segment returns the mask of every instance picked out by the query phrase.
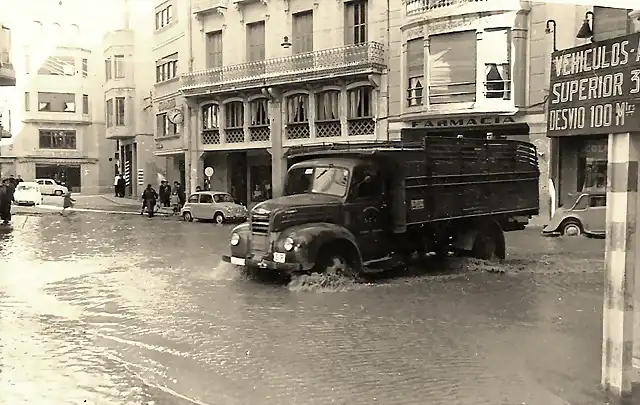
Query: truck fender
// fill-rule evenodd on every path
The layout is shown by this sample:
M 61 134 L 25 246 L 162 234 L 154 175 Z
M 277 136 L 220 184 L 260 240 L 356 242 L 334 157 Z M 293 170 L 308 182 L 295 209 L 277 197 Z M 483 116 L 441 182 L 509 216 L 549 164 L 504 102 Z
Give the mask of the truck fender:
M 250 229 L 250 225 L 247 223 L 243 223 L 233 228 L 232 233 L 237 233 L 240 237 L 240 241 L 238 245 L 234 246 L 229 244 L 230 250 L 232 256 L 241 257 L 246 257 L 249 252 Z
M 343 244 L 343 246 L 351 251 L 351 257 L 352 265 L 359 269 L 362 267 L 362 260 L 361 253 L 354 235 L 347 229 L 338 225 L 330 223 L 315 223 L 295 226 L 282 233 L 279 238 L 281 240 L 289 236 L 301 238 L 306 241 L 307 247 L 308 260 L 310 264 L 315 264 L 317 257 L 321 250 L 331 244 Z
M 498 222 L 493 220 L 489 221 L 475 221 L 457 233 L 452 244 L 456 249 L 468 251 L 472 250 L 476 239 L 481 232 L 492 238 L 495 243 L 495 255 L 501 259 L 505 259 L 506 255 L 506 246 L 503 229 Z

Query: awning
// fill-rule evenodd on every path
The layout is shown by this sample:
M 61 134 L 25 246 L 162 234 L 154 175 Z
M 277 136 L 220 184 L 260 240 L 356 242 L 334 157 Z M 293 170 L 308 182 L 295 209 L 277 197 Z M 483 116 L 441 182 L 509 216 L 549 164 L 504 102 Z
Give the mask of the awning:
M 154 155 L 157 156 L 165 156 L 178 155 L 182 155 L 186 153 L 187 149 L 183 148 L 180 148 L 176 149 L 166 149 L 158 150 L 154 151 Z

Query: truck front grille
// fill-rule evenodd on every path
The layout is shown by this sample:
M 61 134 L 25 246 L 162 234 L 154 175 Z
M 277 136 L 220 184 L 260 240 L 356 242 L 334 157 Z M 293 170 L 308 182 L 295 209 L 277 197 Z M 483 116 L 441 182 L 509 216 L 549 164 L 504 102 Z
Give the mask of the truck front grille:
M 251 230 L 253 234 L 268 234 L 269 228 L 269 214 L 257 214 L 253 213 L 251 216 Z
M 269 250 L 269 240 L 267 235 L 263 234 L 256 234 L 252 234 L 251 243 L 252 250 L 254 253 L 261 254 L 267 253 Z

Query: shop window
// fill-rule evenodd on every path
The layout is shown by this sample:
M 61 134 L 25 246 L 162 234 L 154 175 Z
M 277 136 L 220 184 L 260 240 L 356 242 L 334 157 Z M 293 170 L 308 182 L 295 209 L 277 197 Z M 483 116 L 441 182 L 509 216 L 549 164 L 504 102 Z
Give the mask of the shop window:
M 251 190 L 250 194 L 251 202 L 260 202 L 272 198 L 271 179 L 271 165 L 256 165 L 254 166 L 250 166 L 250 176 Z
M 585 141 L 580 151 L 577 174 L 578 176 L 577 182 L 579 191 L 586 191 L 602 189 L 606 188 L 607 174 L 607 151 L 608 147 L 606 138 L 601 140 L 589 140 Z

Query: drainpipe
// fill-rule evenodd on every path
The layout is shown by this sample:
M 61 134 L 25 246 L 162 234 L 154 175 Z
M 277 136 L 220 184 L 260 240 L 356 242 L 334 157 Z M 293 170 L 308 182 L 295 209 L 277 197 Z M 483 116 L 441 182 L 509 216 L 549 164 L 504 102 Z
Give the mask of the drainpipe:
M 189 162 L 185 170 L 188 174 L 189 190 L 191 191 L 195 189 L 193 186 L 193 175 L 192 171 L 194 166 L 192 148 L 192 139 L 193 135 L 192 130 L 193 129 L 192 120 L 193 111 L 189 103 L 185 102 L 186 108 L 187 110 L 185 114 L 186 118 L 183 123 L 187 138 L 187 153 L 189 158 L 185 159 L 185 163 Z M 188 44 L 188 73 L 193 73 L 193 48 L 192 25 L 192 1 L 188 1 L 188 6 L 187 26 Z M 195 165 L 197 168 L 197 163 Z
M 387 141 L 391 140 L 390 139 L 389 129 L 390 127 L 390 92 L 389 77 L 390 55 L 390 47 L 391 43 L 390 34 L 390 0 L 387 0 L 387 7 L 386 11 L 387 15 L 386 26 L 386 41 L 385 58 L 387 62 L 386 94 L 386 133 Z

